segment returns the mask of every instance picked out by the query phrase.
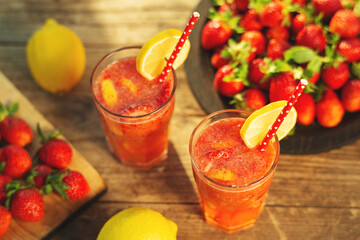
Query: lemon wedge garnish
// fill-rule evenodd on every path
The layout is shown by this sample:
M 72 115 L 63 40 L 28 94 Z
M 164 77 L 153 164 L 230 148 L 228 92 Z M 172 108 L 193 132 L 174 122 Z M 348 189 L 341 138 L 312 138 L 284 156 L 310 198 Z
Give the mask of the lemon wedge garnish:
M 242 127 L 240 131 L 240 134 L 244 142 L 249 148 L 253 148 L 260 144 L 277 118 L 287 102 L 286 100 L 281 101 L 273 102 L 255 111 L 247 118 Z M 279 141 L 285 137 L 291 130 L 295 126 L 297 117 L 297 112 L 293 106 L 290 111 L 280 126 L 276 133 Z
M 149 80 L 151 80 L 159 76 L 166 65 L 166 59 L 169 59 L 172 53 L 182 34 L 182 31 L 174 29 L 168 29 L 156 35 L 146 42 L 142 47 L 137 56 L 136 61 L 136 68 L 139 73 L 144 77 Z M 188 55 L 190 48 L 190 41 L 187 39 L 175 60 L 175 61 L 172 67 L 176 69 L 185 61 Z

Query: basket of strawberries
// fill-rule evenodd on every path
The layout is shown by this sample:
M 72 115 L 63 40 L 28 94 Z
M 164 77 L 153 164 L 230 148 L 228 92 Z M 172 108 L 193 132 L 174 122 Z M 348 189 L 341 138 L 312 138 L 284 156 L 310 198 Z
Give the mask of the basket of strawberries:
M 360 133 L 360 4 L 355 1 L 325 0 L 202 0 L 196 9 L 204 16 L 199 23 L 200 27 L 191 35 L 192 49 L 185 65 L 189 84 L 196 98 L 207 113 L 226 108 L 233 108 L 254 111 L 271 102 L 288 99 L 300 79 L 307 79 L 310 83 L 295 106 L 298 114 L 297 124 L 293 134 L 281 143 L 282 152 L 300 154 L 326 151 L 346 144 L 359 138 Z

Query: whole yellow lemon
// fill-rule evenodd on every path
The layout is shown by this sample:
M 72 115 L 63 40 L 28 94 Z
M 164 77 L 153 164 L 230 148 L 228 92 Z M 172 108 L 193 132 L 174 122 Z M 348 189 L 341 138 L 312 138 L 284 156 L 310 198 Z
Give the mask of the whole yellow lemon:
M 132 207 L 124 210 L 118 213 L 109 219 L 102 228 L 96 240 L 176 240 L 177 229 L 177 225 L 172 221 L 167 219 L 163 215 L 156 211 L 149 209 L 141 207 Z
M 86 59 L 85 50 L 82 42 L 76 34 L 72 30 L 58 23 L 53 19 L 51 18 L 46 20 L 45 24 L 30 37 L 26 49 L 27 60 L 31 73 L 37 84 L 47 91 L 48 91 L 54 94 L 63 94 L 71 90 L 82 78 L 85 68 Z

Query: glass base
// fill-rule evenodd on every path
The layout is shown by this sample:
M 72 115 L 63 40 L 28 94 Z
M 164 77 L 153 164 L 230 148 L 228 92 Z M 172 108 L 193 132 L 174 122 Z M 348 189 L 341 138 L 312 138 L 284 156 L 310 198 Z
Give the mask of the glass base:
M 252 220 L 243 224 L 239 226 L 235 226 L 231 227 L 224 226 L 216 222 L 209 218 L 207 218 L 205 219 L 206 223 L 223 231 L 226 233 L 232 233 L 240 231 L 246 230 L 254 226 L 255 224 L 255 220 Z
M 127 167 L 139 170 L 149 170 L 162 162 L 167 159 L 168 155 L 168 149 L 165 149 L 157 158 L 152 160 L 152 161 L 145 164 L 146 163 L 139 163 L 131 162 L 127 162 L 118 157 L 117 155 L 113 153 L 114 156 L 118 159 L 120 163 L 126 167 Z

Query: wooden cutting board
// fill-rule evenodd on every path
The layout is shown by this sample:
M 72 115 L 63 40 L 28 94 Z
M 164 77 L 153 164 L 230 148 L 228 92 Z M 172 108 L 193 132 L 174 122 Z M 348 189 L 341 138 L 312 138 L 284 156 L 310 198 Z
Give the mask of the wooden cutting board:
M 41 239 L 45 237 L 79 209 L 106 190 L 106 184 L 99 174 L 83 156 L 72 146 L 73 153 L 73 157 L 69 168 L 72 170 L 78 170 L 85 176 L 91 188 L 91 192 L 85 198 L 74 201 L 64 199 L 53 193 L 44 197 L 45 207 L 45 214 L 43 219 L 39 222 L 34 223 L 24 222 L 13 218 L 9 230 L 1 239 L 12 240 L 25 240 Z M 18 102 L 19 104 L 19 110 L 15 115 L 27 121 L 34 131 L 34 139 L 32 143 L 26 147 L 32 157 L 35 153 L 40 147 L 40 139 L 36 132 L 36 126 L 38 122 L 46 135 L 56 129 L 48 122 L 44 116 L 40 114 L 24 95 L 5 77 L 0 70 L 0 100 L 3 104 L 7 105 L 11 103 Z

